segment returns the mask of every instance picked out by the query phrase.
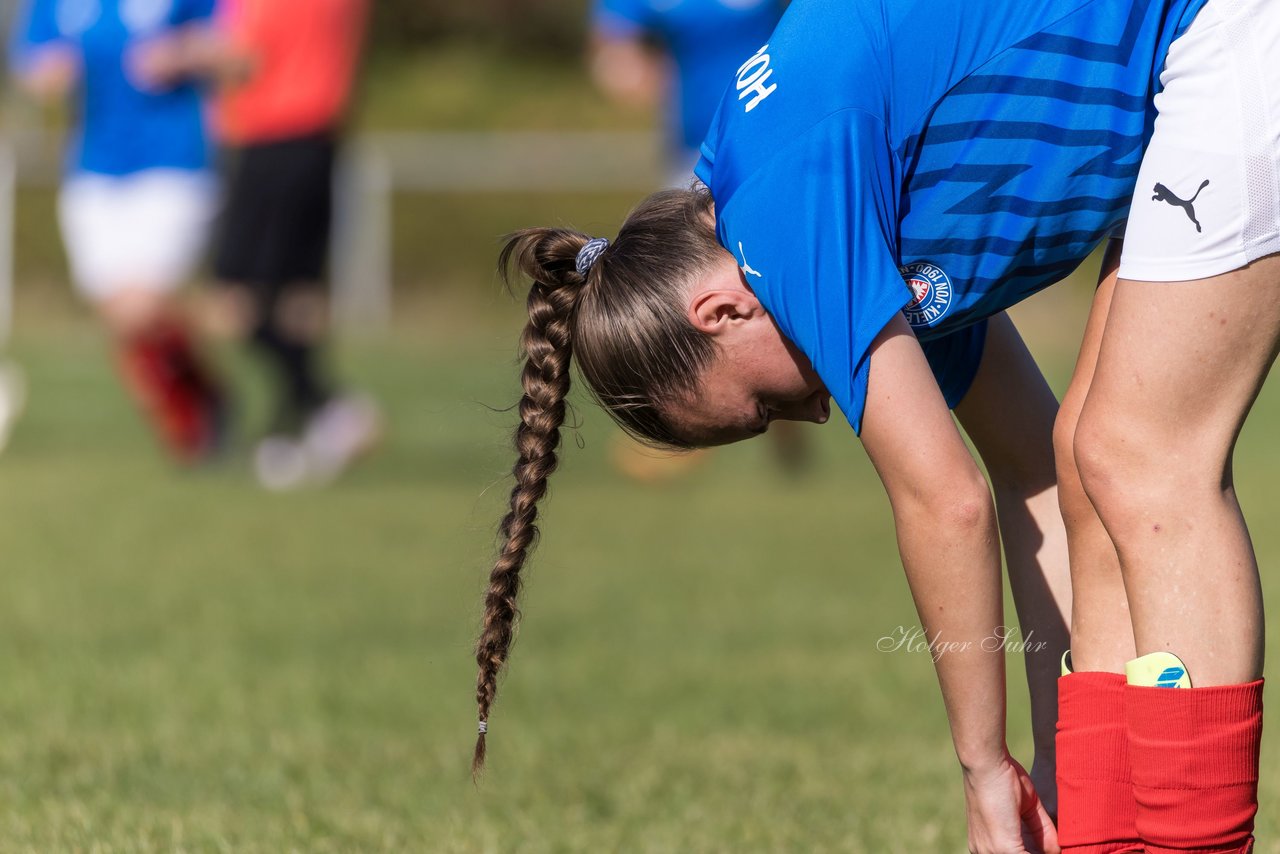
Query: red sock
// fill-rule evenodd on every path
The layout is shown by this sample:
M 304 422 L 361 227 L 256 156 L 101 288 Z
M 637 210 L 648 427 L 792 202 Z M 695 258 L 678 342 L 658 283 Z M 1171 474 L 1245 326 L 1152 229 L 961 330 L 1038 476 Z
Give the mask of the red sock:
M 1058 836 L 1063 854 L 1117 854 L 1143 851 L 1136 827 L 1136 809 L 1130 777 L 1130 766 L 1124 700 L 1125 676 L 1101 671 L 1066 674 L 1058 680 L 1059 713 L 1056 741 L 1058 798 Z
M 119 356 L 119 365 L 128 387 L 148 417 L 162 442 L 178 460 L 192 462 L 208 449 L 212 440 L 211 408 L 217 405 L 217 388 L 195 354 L 184 328 L 175 322 L 165 322 L 146 332 L 135 336 L 123 344 Z
M 1137 828 L 1149 854 L 1170 854 L 1193 851 L 1197 854 L 1245 854 L 1252 850 L 1259 767 L 1263 679 L 1241 685 L 1185 689 L 1126 686 L 1125 697 L 1135 796 L 1138 804 Z

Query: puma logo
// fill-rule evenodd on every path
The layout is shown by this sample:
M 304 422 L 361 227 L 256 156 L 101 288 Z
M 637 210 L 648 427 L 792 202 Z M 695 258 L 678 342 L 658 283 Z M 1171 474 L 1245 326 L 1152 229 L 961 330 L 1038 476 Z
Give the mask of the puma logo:
M 1154 188 L 1153 201 L 1162 201 L 1181 208 L 1186 212 L 1188 216 L 1195 225 L 1197 232 L 1202 232 L 1201 224 L 1195 216 L 1194 203 L 1203 189 L 1209 185 L 1210 181 L 1206 179 L 1202 183 L 1194 196 L 1188 200 L 1183 200 L 1161 183 L 1157 183 Z
M 742 257 L 742 263 L 741 268 L 744 274 L 753 275 L 757 277 L 762 277 L 762 274 L 750 267 L 745 258 L 745 253 L 741 240 L 739 243 L 739 251 Z

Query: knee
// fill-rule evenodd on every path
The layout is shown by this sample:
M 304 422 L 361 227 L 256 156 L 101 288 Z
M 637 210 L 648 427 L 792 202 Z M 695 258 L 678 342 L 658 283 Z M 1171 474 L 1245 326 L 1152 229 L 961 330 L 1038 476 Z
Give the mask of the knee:
M 116 291 L 100 302 L 97 307 L 100 318 L 114 337 L 124 339 L 146 334 L 161 324 L 168 316 L 171 310 L 170 300 L 165 293 L 142 288 L 128 288 Z
M 1099 413 L 1086 407 L 1074 433 L 1073 460 L 1083 492 L 1114 537 L 1154 514 L 1163 515 L 1180 507 L 1200 506 L 1201 500 L 1209 500 L 1223 492 L 1231 441 L 1169 425 L 1147 424 L 1123 413 Z
M 204 300 L 202 307 L 206 330 L 216 338 L 232 340 L 249 338 L 255 328 L 257 310 L 255 296 L 247 286 L 227 284 L 214 289 Z
M 1098 416 L 1094 410 L 1082 413 L 1077 423 L 1071 448 L 1071 464 L 1076 472 L 1081 489 L 1104 522 L 1117 521 L 1125 509 L 1132 505 L 1131 497 L 1143 487 L 1137 479 L 1147 473 L 1147 465 L 1142 452 L 1129 441 L 1115 419 Z
M 1076 436 L 1080 411 L 1064 407 L 1059 412 L 1053 428 L 1053 448 L 1060 507 L 1065 521 L 1069 523 L 1074 519 L 1092 515 L 1092 508 L 1082 485 L 1076 462 Z

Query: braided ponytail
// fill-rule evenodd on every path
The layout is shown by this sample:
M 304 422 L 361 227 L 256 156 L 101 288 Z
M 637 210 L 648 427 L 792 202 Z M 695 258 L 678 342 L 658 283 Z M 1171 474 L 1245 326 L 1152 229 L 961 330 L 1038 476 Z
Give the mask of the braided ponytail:
M 472 763 L 473 776 L 479 773 L 485 761 L 487 720 L 496 694 L 498 673 L 507 659 L 519 613 L 516 603 L 521 585 L 520 572 L 538 536 L 537 503 L 546 495 L 548 479 L 559 463 L 557 452 L 570 384 L 570 359 L 572 351 L 572 317 L 586 278 L 575 269 L 575 257 L 590 238 L 581 233 L 559 229 L 534 228 L 514 233 L 500 254 L 499 266 L 507 280 L 512 266 L 533 281 L 527 298 L 528 320 L 521 337 L 521 351 L 526 360 L 522 376 L 523 395 L 519 405 L 521 420 L 513 436 L 518 458 L 513 470 L 515 482 L 499 532 L 503 544 L 490 576 L 476 657 L 479 668 L 476 690 L 480 725 Z
M 704 190 L 664 190 L 649 197 L 632 212 L 611 247 L 598 240 L 584 253 L 589 237 L 581 232 L 551 228 L 524 229 L 508 237 L 498 264 L 509 285 L 513 271 L 531 281 L 521 348 L 526 360 L 522 376 L 521 420 L 513 435 L 517 456 L 508 510 L 500 525 L 501 546 L 489 577 L 480 636 L 476 646 L 479 729 L 472 765 L 473 776 L 478 775 L 485 761 L 487 722 L 496 694 L 498 674 L 507 660 L 519 614 L 520 573 L 537 538 L 537 504 L 547 493 L 547 480 L 557 466 L 560 429 L 565 419 L 571 356 L 575 359 L 593 396 L 627 432 L 650 443 L 674 447 L 688 447 L 666 421 L 664 405 L 688 395 L 715 354 L 715 344 L 687 321 L 684 306 L 692 286 L 727 255 L 715 239 L 709 194 Z

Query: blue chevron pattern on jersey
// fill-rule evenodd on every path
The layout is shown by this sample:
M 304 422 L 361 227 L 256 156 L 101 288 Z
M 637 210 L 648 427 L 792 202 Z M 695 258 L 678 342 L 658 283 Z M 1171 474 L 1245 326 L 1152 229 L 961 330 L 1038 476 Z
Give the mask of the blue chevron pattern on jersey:
M 902 264 L 925 260 L 943 267 L 958 284 L 955 306 L 938 324 L 917 324 L 917 335 L 926 342 L 995 313 L 1068 275 L 1091 250 L 1125 220 L 1144 147 L 1155 121 L 1150 96 L 1160 69 L 1151 56 L 1162 21 L 1148 13 L 1151 3 L 1121 2 L 1093 3 L 1012 47 L 960 82 L 939 101 L 928 122 L 904 141 L 899 154 L 909 164 L 901 206 L 899 253 Z M 1089 39 L 1107 5 L 1127 17 L 1114 43 Z
M 896 313 L 903 311 L 924 346 L 948 402 L 954 405 L 966 390 L 981 353 L 981 321 L 1066 276 L 1124 221 L 1155 116 L 1153 101 L 1168 48 L 1208 0 L 796 0 L 766 45 L 740 69 L 707 136 L 697 171 L 716 199 L 718 236 L 725 247 L 743 246 L 762 275 L 750 283 L 783 332 L 808 355 L 847 418 L 858 430 L 865 396 L 870 343 Z M 967 335 L 968 345 L 940 344 L 955 335 Z

